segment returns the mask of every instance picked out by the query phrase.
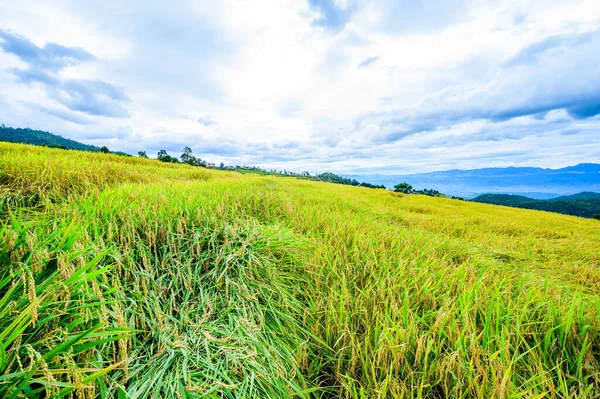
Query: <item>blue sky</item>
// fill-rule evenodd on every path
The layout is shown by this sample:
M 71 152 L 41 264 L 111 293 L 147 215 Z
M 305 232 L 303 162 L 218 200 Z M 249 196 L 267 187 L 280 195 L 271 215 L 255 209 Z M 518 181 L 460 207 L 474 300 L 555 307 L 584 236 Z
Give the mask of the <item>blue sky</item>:
M 557 167 L 600 160 L 600 5 L 598 1 L 461 0 L 453 1 L 364 0 L 156 1 L 26 1 L 0 0 L 0 124 L 41 129 L 86 142 L 132 153 L 142 149 L 153 155 L 162 148 L 177 156 L 184 146 L 190 146 L 198 156 L 216 162 L 259 165 L 270 168 L 348 173 L 405 173 L 498 166 L 530 166 Z

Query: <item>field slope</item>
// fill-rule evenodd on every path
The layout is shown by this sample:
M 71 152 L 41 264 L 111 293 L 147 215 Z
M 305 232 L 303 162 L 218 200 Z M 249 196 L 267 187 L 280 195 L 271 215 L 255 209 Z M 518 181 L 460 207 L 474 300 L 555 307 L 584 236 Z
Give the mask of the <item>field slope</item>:
M 591 398 L 600 396 L 600 224 L 595 220 L 418 195 L 406 196 L 378 190 L 279 177 L 244 175 L 127 157 L 0 143 L 0 397 L 205 398 Z

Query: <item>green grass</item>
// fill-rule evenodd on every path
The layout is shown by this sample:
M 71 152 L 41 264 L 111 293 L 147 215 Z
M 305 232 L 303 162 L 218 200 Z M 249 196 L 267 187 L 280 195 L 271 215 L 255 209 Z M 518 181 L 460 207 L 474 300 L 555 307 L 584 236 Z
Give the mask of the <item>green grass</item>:
M 213 398 L 555 398 L 600 397 L 600 229 L 597 221 L 560 215 L 422 196 L 404 196 L 385 191 L 285 178 L 229 173 L 139 159 L 0 143 L 0 195 L 4 219 L 0 227 L 0 397 Z

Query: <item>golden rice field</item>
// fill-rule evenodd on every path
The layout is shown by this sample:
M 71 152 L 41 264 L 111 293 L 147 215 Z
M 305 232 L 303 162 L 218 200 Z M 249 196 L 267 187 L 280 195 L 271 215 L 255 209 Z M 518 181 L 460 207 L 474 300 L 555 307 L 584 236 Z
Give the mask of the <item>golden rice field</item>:
M 600 398 L 600 221 L 454 200 L 285 178 L 248 175 L 161 163 L 157 161 L 0 143 L 0 398 L 8 398 L 464 398 Z

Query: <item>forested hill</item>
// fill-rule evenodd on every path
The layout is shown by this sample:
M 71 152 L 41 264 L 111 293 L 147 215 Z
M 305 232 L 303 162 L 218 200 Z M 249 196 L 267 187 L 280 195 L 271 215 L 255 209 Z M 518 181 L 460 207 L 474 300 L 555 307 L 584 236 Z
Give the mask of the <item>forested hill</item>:
M 560 197 L 548 200 L 538 200 L 524 196 L 501 194 L 482 194 L 471 201 L 499 205 L 521 208 L 547 211 L 589 218 L 600 215 L 600 193 L 588 192 L 584 192 L 578 194 Z
M 17 128 L 7 127 L 2 124 L 0 127 L 0 141 L 29 144 L 68 149 L 86 151 L 98 152 L 101 148 L 91 145 L 85 144 L 44 131 L 38 130 L 34 130 L 27 128 Z
M 591 199 L 595 199 L 600 200 L 600 193 L 592 192 L 583 192 L 575 194 L 564 196 L 559 197 L 551 199 L 551 201 L 561 201 L 574 200 Z

